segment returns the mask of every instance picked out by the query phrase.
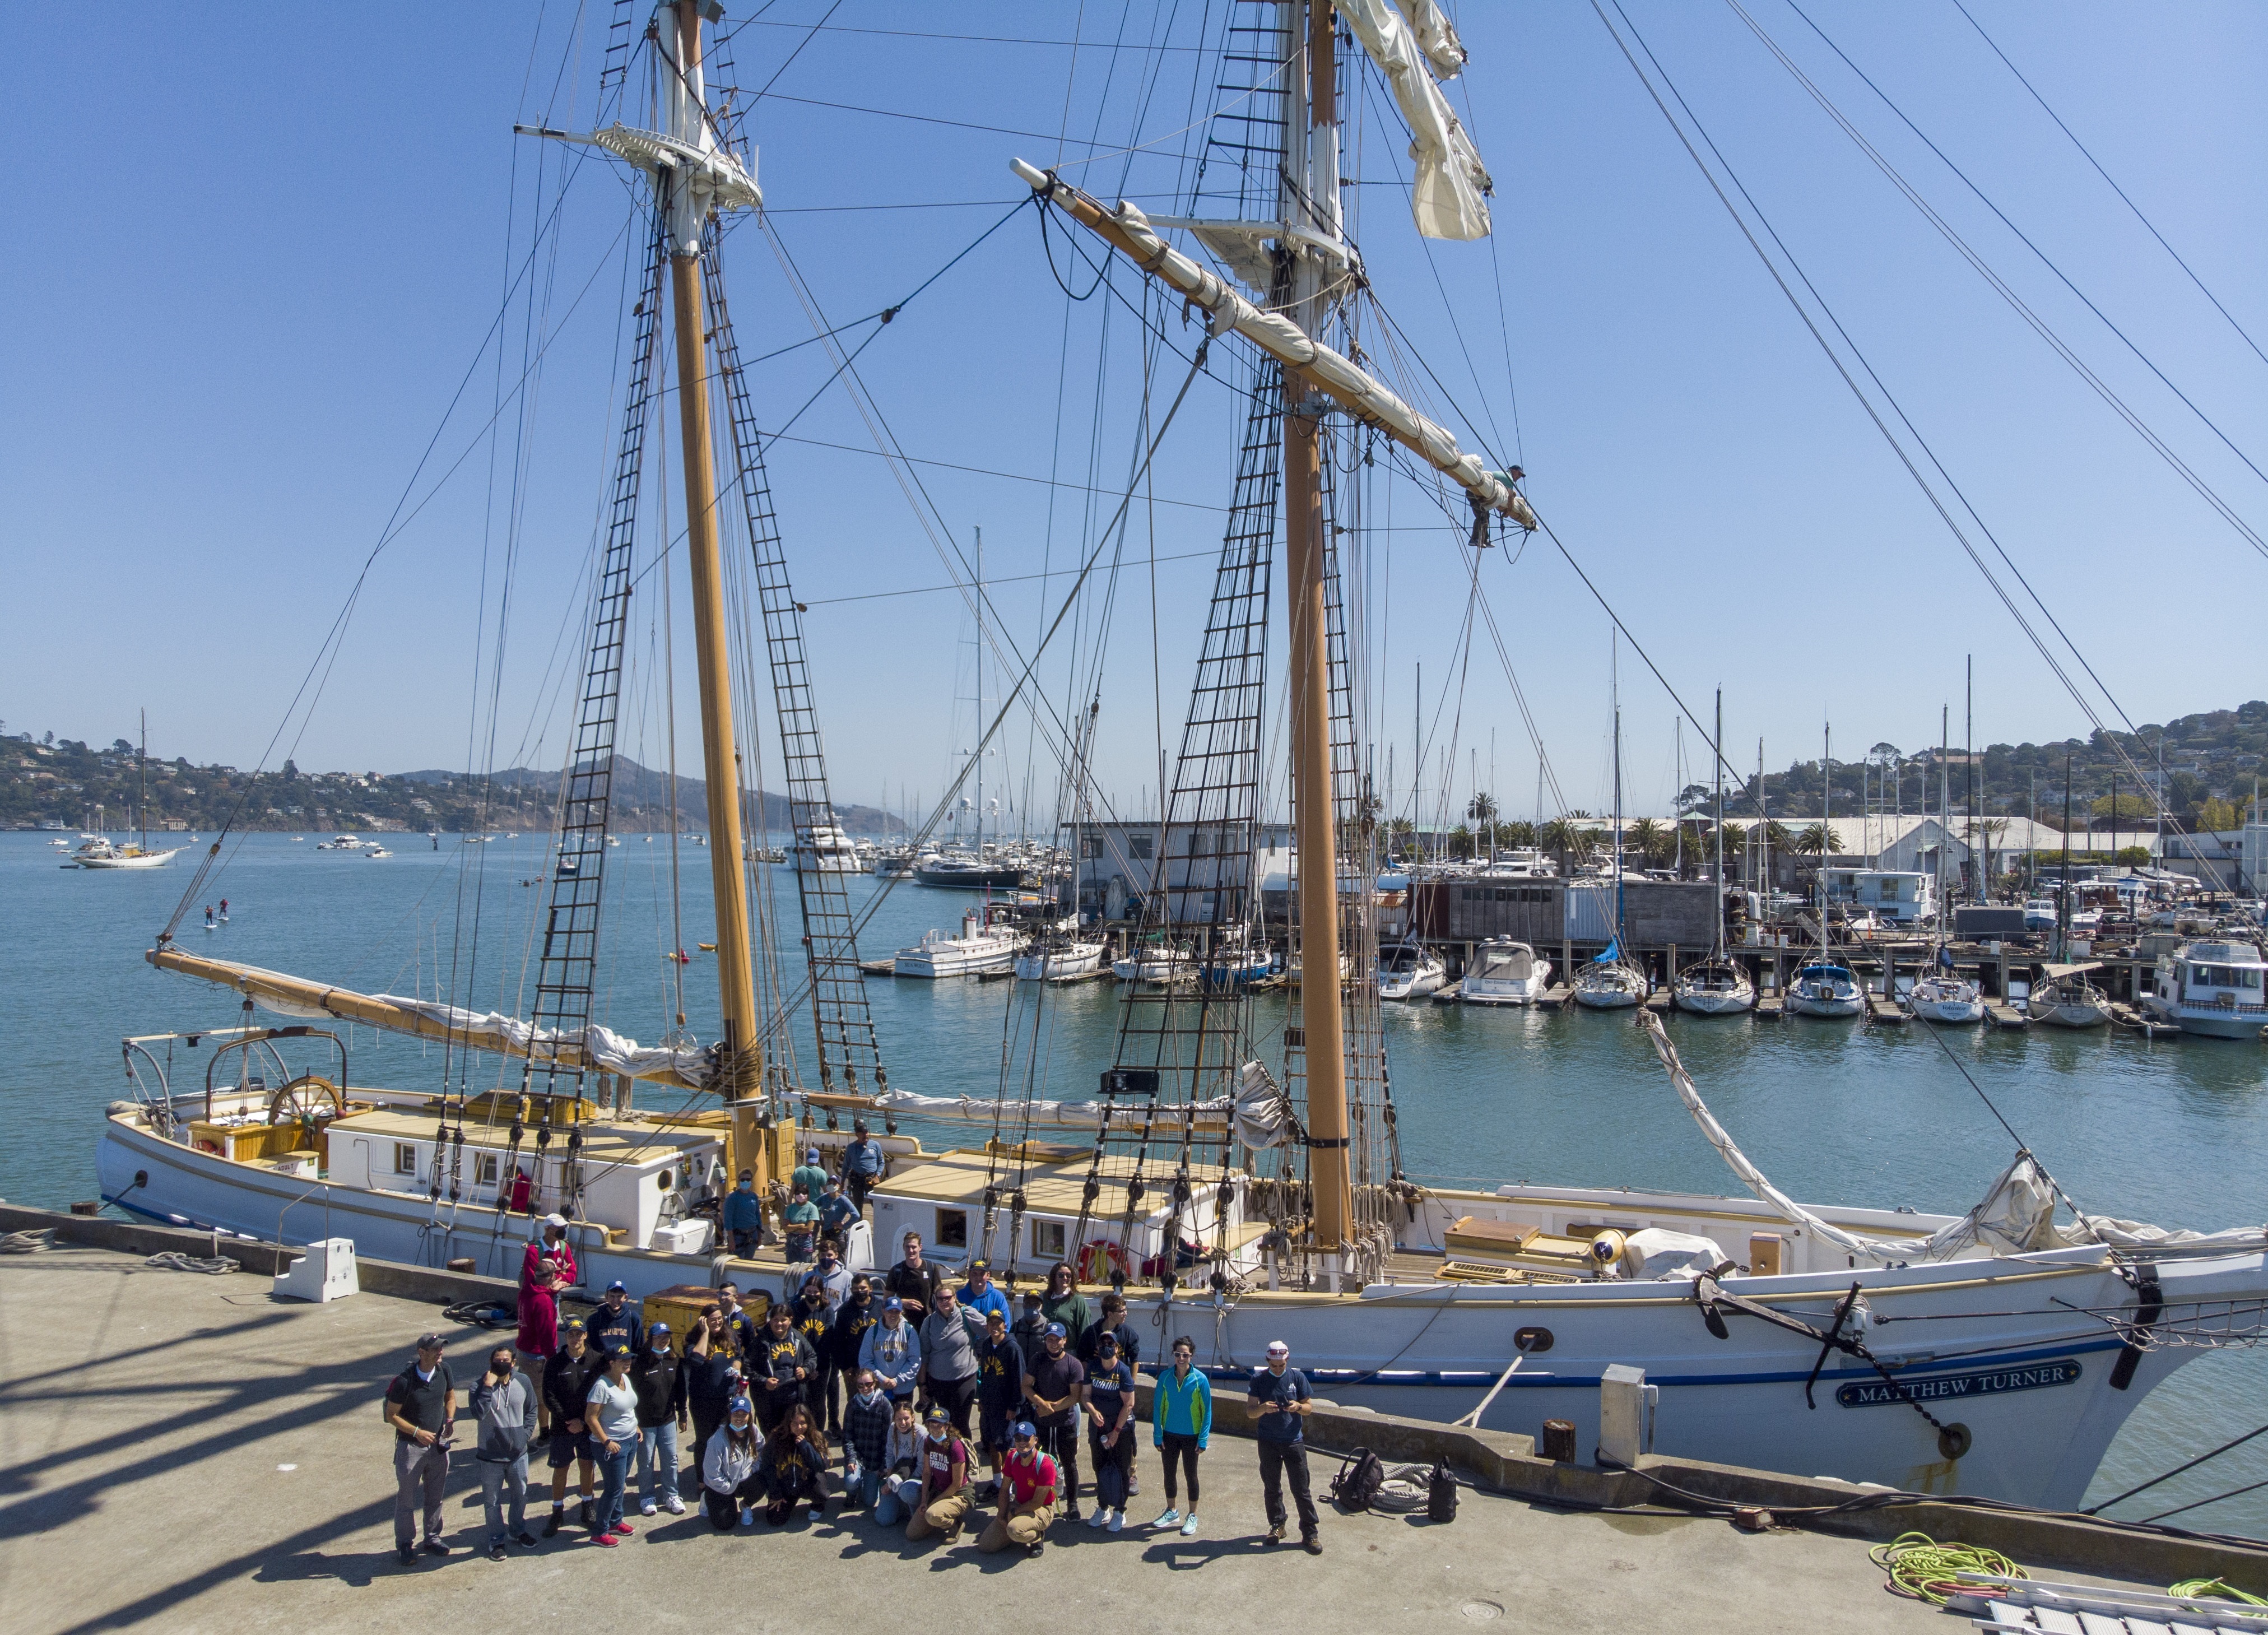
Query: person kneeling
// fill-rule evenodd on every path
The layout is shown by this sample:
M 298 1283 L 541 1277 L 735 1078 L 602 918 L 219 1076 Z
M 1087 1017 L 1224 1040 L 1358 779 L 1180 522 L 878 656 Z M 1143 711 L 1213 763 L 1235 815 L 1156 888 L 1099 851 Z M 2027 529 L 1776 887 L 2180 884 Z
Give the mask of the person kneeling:
M 934 1533 L 944 1534 L 947 1545 L 957 1543 L 966 1514 L 972 1506 L 968 1447 L 956 1432 L 948 1410 L 940 1403 L 931 1406 L 926 1419 L 927 1434 L 919 1458 L 923 1485 L 905 1533 L 909 1542 L 921 1540 Z
M 1012 1425 L 1011 1449 L 1003 1462 L 998 1511 L 978 1541 L 979 1550 L 990 1553 L 1012 1547 L 1021 1548 L 1028 1558 L 1043 1553 L 1045 1531 L 1054 1518 L 1059 1477 L 1056 1460 L 1038 1448 L 1037 1428 L 1028 1420 L 1021 1420 Z
M 765 1442 L 758 1465 L 769 1499 L 764 1519 L 775 1527 L 788 1521 L 799 1499 L 807 1502 L 814 1515 L 823 1516 L 827 1501 L 823 1484 L 827 1455 L 806 1405 L 798 1402 L 789 1410 Z
M 745 1396 L 735 1396 L 729 1404 L 725 1421 L 713 1432 L 702 1453 L 703 1498 L 710 1521 L 716 1530 L 725 1531 L 736 1526 L 751 1527 L 755 1521 L 755 1508 L 764 1494 L 765 1479 L 759 1464 L 764 1440 L 755 1426 L 752 1403 Z

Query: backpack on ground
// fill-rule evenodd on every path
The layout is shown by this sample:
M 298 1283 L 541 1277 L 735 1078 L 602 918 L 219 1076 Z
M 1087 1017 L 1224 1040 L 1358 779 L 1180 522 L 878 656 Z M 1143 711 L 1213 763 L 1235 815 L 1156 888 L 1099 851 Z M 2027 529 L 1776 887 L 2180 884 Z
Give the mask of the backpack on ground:
M 1125 1473 L 1119 1464 L 1113 1461 L 1103 1463 L 1097 1472 L 1095 1485 L 1096 1501 L 1099 1506 L 1111 1509 L 1123 1509 L 1127 1499 Z
M 1437 1523 L 1454 1521 L 1458 1506 L 1457 1481 L 1445 1461 L 1437 1459 L 1429 1481 L 1426 1509 L 1429 1521 Z
M 1343 1462 L 1340 1471 L 1331 1480 L 1329 1495 L 1333 1503 L 1348 1511 L 1365 1511 L 1371 1507 L 1386 1479 L 1386 1469 L 1380 1458 L 1366 1447 L 1357 1447 Z

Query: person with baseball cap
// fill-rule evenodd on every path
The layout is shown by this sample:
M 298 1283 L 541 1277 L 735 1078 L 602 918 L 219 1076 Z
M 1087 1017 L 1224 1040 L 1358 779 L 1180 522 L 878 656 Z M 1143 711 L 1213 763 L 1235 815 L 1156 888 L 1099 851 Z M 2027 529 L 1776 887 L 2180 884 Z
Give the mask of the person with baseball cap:
M 967 1279 L 958 1294 L 960 1303 L 978 1315 L 980 1319 L 997 1309 L 1005 1322 L 1012 1322 L 1013 1316 L 1006 1294 L 991 1282 L 989 1260 L 979 1257 L 968 1263 Z
M 1089 1524 L 1116 1532 L 1123 1528 L 1135 1438 L 1132 1428 L 1136 1402 L 1135 1375 L 1128 1362 L 1120 1356 L 1117 1336 L 1105 1329 L 1100 1335 L 1094 1360 L 1086 1367 L 1085 1406 L 1089 1418 L 1088 1448 L 1095 1473 L 1096 1511 Z
M 386 1395 L 386 1420 L 395 1431 L 394 1473 L 396 1477 L 395 1538 L 398 1560 L 403 1565 L 414 1565 L 420 1509 L 423 1513 L 424 1550 L 439 1557 L 448 1555 L 449 1548 L 441 1539 L 451 1428 L 457 1410 L 453 1380 L 444 1357 L 446 1340 L 438 1333 L 427 1333 L 417 1339 L 415 1359 L 389 1383 Z
M 740 1169 L 735 1188 L 725 1198 L 721 1208 L 721 1225 L 728 1239 L 732 1254 L 741 1258 L 750 1256 L 762 1244 L 764 1230 L 762 1198 L 756 1189 L 753 1169 Z
M 686 1374 L 674 1346 L 671 1325 L 657 1322 L 649 1327 L 645 1346 L 634 1360 L 630 1380 L 637 1398 L 638 1448 L 637 1460 L 644 1515 L 655 1515 L 658 1505 L 675 1515 L 685 1510 L 680 1491 L 680 1438 L 690 1430 Z
M 565 1495 L 570 1467 L 579 1464 L 580 1524 L 588 1528 L 595 1526 L 593 1450 L 595 1442 L 585 1418 L 585 1403 L 591 1386 L 604 1373 L 604 1358 L 588 1343 L 586 1326 L 581 1318 L 571 1318 L 563 1325 L 561 1347 L 544 1366 L 542 1393 L 555 1425 L 555 1434 L 546 1447 L 551 1480 L 552 1510 L 543 1536 L 555 1536 L 563 1524 Z
M 976 1548 L 990 1554 L 1012 1547 L 1021 1549 L 1029 1558 L 1043 1554 L 1046 1530 L 1053 1520 L 1062 1477 L 1056 1461 L 1039 1447 L 1039 1430 L 1030 1420 L 1020 1420 L 1011 1426 L 1011 1447 L 1005 1460 L 997 1513 L 980 1536 Z
M 903 1300 L 894 1294 L 883 1301 L 880 1320 L 863 1334 L 857 1366 L 870 1370 L 894 1401 L 911 1401 L 918 1381 L 921 1361 L 920 1342 L 913 1325 L 906 1321 Z
M 605 1371 L 589 1388 L 585 1415 L 602 1484 L 592 1536 L 593 1543 L 611 1547 L 635 1529 L 622 1513 L 633 1450 L 638 1442 L 637 1396 L 629 1377 L 634 1359 L 629 1345 L 617 1343 L 605 1355 Z
M 1062 1513 L 1071 1521 L 1080 1519 L 1077 1498 L 1079 1478 L 1078 1450 L 1079 1410 L 1085 1401 L 1086 1376 L 1084 1367 L 1067 1348 L 1068 1335 L 1063 1323 L 1050 1322 L 1042 1331 L 1042 1351 L 1031 1362 L 1025 1379 L 1026 1422 L 1034 1426 L 1041 1448 L 1050 1455 L 1061 1476 L 1057 1493 Z
M 791 1189 L 797 1185 L 804 1186 L 807 1197 L 815 1208 L 819 1201 L 824 1195 L 828 1175 L 822 1164 L 821 1152 L 814 1146 L 805 1151 L 803 1163 L 796 1167 L 790 1175 Z
M 844 1150 L 843 1168 L 849 1198 L 853 1209 L 864 1215 L 869 1194 L 887 1171 L 887 1156 L 879 1143 L 872 1138 L 868 1125 L 863 1121 L 854 1121 L 853 1139 Z
M 904 1536 L 912 1543 L 941 1532 L 947 1545 L 957 1543 L 965 1518 L 972 1504 L 968 1449 L 943 1404 L 932 1404 L 925 1418 L 925 1436 L 919 1456 L 922 1486 Z
M 579 1275 L 564 1216 L 555 1212 L 544 1218 L 535 1236 L 526 1247 L 519 1275 L 517 1314 L 519 1370 L 528 1381 L 539 1380 L 550 1357 L 558 1350 L 557 1313 L 559 1292 L 574 1286 Z M 552 1432 L 549 1403 L 540 1401 L 536 1442 L 544 1442 Z
M 503 1343 L 492 1348 L 488 1368 L 470 1393 L 470 1405 L 478 1430 L 473 1455 L 481 1477 L 490 1559 L 505 1559 L 508 1540 L 532 1548 L 538 1543 L 524 1524 L 528 1485 L 528 1451 L 537 1419 L 537 1390 L 534 1381 L 515 1368 L 515 1347 Z
M 763 1440 L 755 1423 L 753 1404 L 746 1396 L 736 1396 L 728 1403 L 725 1420 L 712 1432 L 700 1453 L 704 1507 L 713 1528 L 725 1532 L 736 1526 L 749 1527 L 755 1524 L 757 1506 L 763 1500 L 764 1481 L 758 1465 Z
M 814 1260 L 821 1214 L 806 1184 L 799 1180 L 792 1184 L 791 1202 L 780 1211 L 785 1256 L 792 1270 Z M 796 1280 L 792 1269 L 791 1281 Z
M 985 1314 L 985 1337 L 977 1349 L 980 1440 L 995 1491 L 999 1478 L 1001 1461 L 1010 1446 L 1012 1425 L 1021 1417 L 1025 1405 L 1023 1388 L 1026 1366 L 1022 1350 L 1009 1331 L 1005 1310 L 995 1307 Z
M 1322 1554 L 1317 1511 L 1312 1499 L 1304 1440 L 1304 1422 L 1312 1410 L 1312 1391 L 1303 1373 L 1289 1366 L 1289 1346 L 1280 1340 L 1268 1344 L 1266 1366 L 1254 1374 L 1248 1406 L 1257 1441 L 1264 1501 L 1270 1526 L 1266 1542 L 1271 1545 L 1283 1541 L 1287 1520 L 1282 1492 L 1283 1482 L 1288 1477 L 1299 1513 L 1303 1547 L 1311 1554 Z
M 619 1344 L 635 1354 L 643 1345 L 645 1332 L 637 1307 L 628 1301 L 626 1284 L 617 1279 L 608 1285 L 601 1302 L 586 1318 L 589 1342 L 603 1359 Z

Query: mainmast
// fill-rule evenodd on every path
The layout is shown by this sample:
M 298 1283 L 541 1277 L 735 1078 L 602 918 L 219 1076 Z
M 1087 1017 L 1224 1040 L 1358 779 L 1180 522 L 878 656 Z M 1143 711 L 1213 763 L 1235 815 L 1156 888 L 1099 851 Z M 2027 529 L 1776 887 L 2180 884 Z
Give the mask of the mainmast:
M 651 171 L 666 223 L 674 317 L 688 555 L 690 570 L 718 963 L 722 1042 L 733 1065 L 720 1089 L 728 1101 L 751 1094 L 761 1081 L 762 1062 L 755 993 L 740 792 L 741 784 L 731 692 L 726 612 L 720 553 L 702 277 L 703 235 L 713 207 L 733 201 L 681 165 L 664 165 Z M 712 0 L 675 0 L 655 13 L 656 45 L 665 64 L 661 107 L 667 138 L 740 170 L 717 145 L 704 102 L 701 22 L 723 15 Z
M 1300 1023 L 1305 1039 L 1314 1248 L 1335 1278 L 1340 1256 L 1352 1246 L 1352 1204 L 1338 922 L 1338 878 L 1331 770 L 1321 421 L 1324 406 L 1305 379 L 1285 373 L 1285 489 L 1289 614 L 1289 702 L 1292 755 L 1292 802 L 1299 884 Z M 1334 21 L 1329 0 L 1285 8 L 1293 26 L 1307 24 L 1304 96 L 1286 97 L 1287 123 L 1304 122 L 1305 130 L 1286 129 L 1284 206 L 1287 222 L 1304 213 L 1309 232 L 1345 255 L 1340 232 Z M 1313 252 L 1300 254 L 1296 284 L 1298 323 L 1310 335 L 1322 335 L 1338 268 Z M 1293 75 L 1301 71 L 1297 50 L 1286 50 Z

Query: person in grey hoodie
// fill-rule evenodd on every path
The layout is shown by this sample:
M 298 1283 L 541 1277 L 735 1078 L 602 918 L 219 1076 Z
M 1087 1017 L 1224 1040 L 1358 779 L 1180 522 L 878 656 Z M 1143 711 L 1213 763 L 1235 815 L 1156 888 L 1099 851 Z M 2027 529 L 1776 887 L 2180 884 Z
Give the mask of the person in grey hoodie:
M 982 1315 L 959 1305 L 953 1285 L 945 1283 L 936 1292 L 933 1308 L 920 1326 L 921 1353 L 920 1375 L 926 1400 L 946 1410 L 957 1432 L 965 1439 L 969 1433 L 970 1410 L 976 1396 L 979 1380 L 979 1351 L 986 1338 Z
M 537 1391 L 531 1380 L 516 1370 L 514 1346 L 506 1343 L 493 1349 L 488 1370 L 472 1390 L 470 1403 L 478 1428 L 475 1458 L 481 1474 L 490 1558 L 504 1559 L 507 1537 L 529 1549 L 538 1542 L 526 1528 L 525 1516 L 528 1481 L 527 1452 L 537 1425 Z M 508 1496 L 509 1527 L 504 1513 Z

